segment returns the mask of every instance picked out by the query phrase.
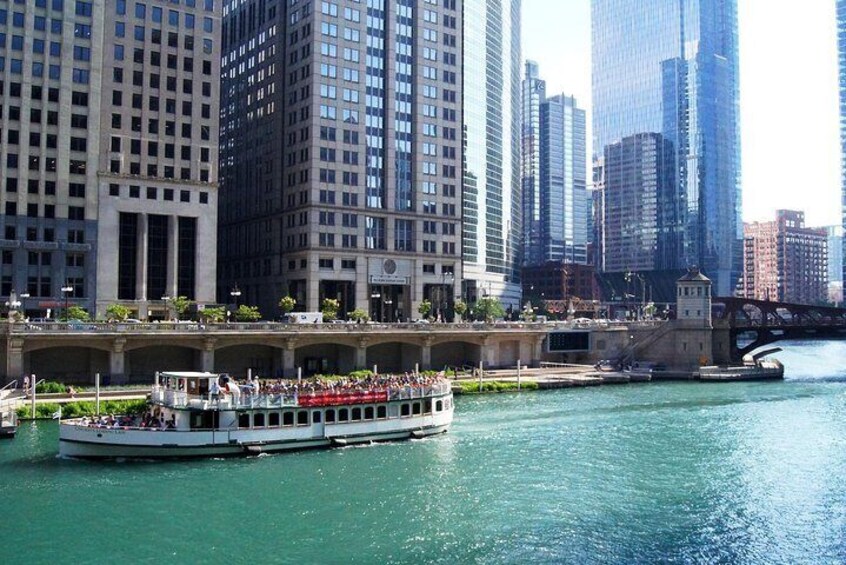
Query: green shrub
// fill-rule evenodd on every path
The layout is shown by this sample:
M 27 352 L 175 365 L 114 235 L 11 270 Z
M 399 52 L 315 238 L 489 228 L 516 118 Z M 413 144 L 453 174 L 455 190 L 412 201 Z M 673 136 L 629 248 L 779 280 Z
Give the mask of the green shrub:
M 147 407 L 146 400 L 107 400 L 101 402 L 101 414 L 136 414 L 143 413 Z M 61 405 L 61 415 L 63 419 L 87 416 L 94 416 L 96 412 L 96 403 L 92 401 L 77 401 Z M 38 403 L 36 407 L 36 418 L 43 419 L 50 419 L 59 409 L 59 403 Z M 27 404 L 18 408 L 16 412 L 20 419 L 31 419 L 31 405 Z
M 516 381 L 483 381 L 481 393 L 490 393 L 515 392 L 519 389 Z M 459 387 L 453 389 L 456 394 L 469 394 L 480 393 L 478 380 L 464 380 L 455 382 Z M 521 382 L 520 390 L 531 391 L 538 390 L 538 386 L 537 382 L 531 381 Z
M 51 381 L 45 381 L 47 382 L 39 383 L 36 387 L 36 394 L 41 393 L 63 393 L 67 392 L 67 387 L 62 383 Z
M 373 376 L 373 372 L 370 370 L 364 369 L 366 370 L 359 370 L 350 372 L 348 376 L 351 378 L 365 378 L 371 376 Z

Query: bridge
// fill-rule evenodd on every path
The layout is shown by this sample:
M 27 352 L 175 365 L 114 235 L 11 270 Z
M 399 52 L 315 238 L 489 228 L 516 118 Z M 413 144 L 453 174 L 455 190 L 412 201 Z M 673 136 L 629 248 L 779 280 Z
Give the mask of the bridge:
M 846 309 L 833 307 L 797 304 L 728 297 L 714 297 L 712 304 L 712 322 L 715 333 L 728 331 L 732 360 L 739 361 L 746 354 L 758 348 L 780 340 L 811 339 L 839 339 L 846 338 Z M 752 340 L 742 347 L 739 342 L 750 335 Z

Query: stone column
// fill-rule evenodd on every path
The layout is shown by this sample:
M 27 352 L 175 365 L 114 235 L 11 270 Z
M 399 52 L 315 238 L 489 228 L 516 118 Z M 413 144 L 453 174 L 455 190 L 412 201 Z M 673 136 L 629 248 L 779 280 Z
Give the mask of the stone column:
M 282 350 L 282 370 L 284 378 L 291 378 L 296 376 L 296 362 L 295 364 L 296 342 L 295 338 L 286 340 L 284 348 Z
M 6 372 L 6 376 L 7 380 L 19 379 L 23 376 L 24 366 L 24 357 L 23 353 L 24 337 L 9 337 L 7 341 Z
M 166 294 L 174 298 L 177 296 L 178 290 L 177 280 L 178 264 L 178 216 L 169 216 L 168 223 L 168 238 L 169 242 L 167 254 Z M 160 297 L 152 297 L 155 299 Z
M 531 366 L 536 368 L 540 367 L 540 363 L 542 359 L 543 353 L 543 343 L 546 336 L 536 336 L 534 339 L 532 354 Z
M 425 338 L 421 347 L 421 363 L 420 370 L 431 370 L 431 356 L 432 338 Z
M 214 372 L 215 348 L 216 338 L 205 338 L 203 344 L 203 348 L 201 351 L 201 371 L 208 372 Z
M 142 301 L 147 301 L 147 266 L 148 244 L 148 229 L 147 214 L 139 213 L 138 218 L 137 237 L 138 241 L 137 250 L 138 255 L 136 259 L 137 270 L 136 271 L 136 299 Z
M 126 382 L 125 367 L 125 350 L 126 338 L 118 337 L 113 341 L 110 353 L 110 376 L 112 384 L 122 384 Z
M 356 370 L 362 370 L 367 369 L 367 346 L 368 342 L 367 338 L 361 337 L 358 341 L 358 347 L 356 351 Z

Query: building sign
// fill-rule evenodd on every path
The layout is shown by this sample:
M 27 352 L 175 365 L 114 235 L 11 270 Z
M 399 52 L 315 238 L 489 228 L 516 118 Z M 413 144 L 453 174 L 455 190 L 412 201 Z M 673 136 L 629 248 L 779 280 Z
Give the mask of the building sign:
M 370 283 L 373 284 L 396 285 L 405 285 L 409 284 L 409 277 L 404 276 L 383 274 L 377 275 L 370 275 Z
M 370 258 L 368 261 L 368 269 L 369 281 L 371 284 L 394 285 L 406 285 L 410 284 L 413 268 L 412 260 L 404 259 L 394 259 Z

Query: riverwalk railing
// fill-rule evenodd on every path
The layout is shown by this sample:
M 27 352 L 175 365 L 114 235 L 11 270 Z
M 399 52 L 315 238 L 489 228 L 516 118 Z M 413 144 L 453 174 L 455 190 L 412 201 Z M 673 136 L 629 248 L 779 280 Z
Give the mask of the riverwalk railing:
M 534 330 L 543 332 L 564 329 L 595 330 L 648 328 L 660 325 L 665 321 L 648 321 L 626 322 L 598 320 L 593 323 L 555 322 L 497 322 L 493 323 L 473 322 L 447 323 L 339 323 L 305 324 L 281 322 L 229 323 L 165 322 L 142 323 L 78 322 L 53 322 L 0 324 L 0 333 L 37 335 L 51 333 L 68 333 L 135 334 L 155 332 L 202 333 L 250 332 L 259 333 L 273 332 L 296 333 L 382 333 L 388 331 L 406 331 L 423 333 L 476 332 L 500 332 Z

